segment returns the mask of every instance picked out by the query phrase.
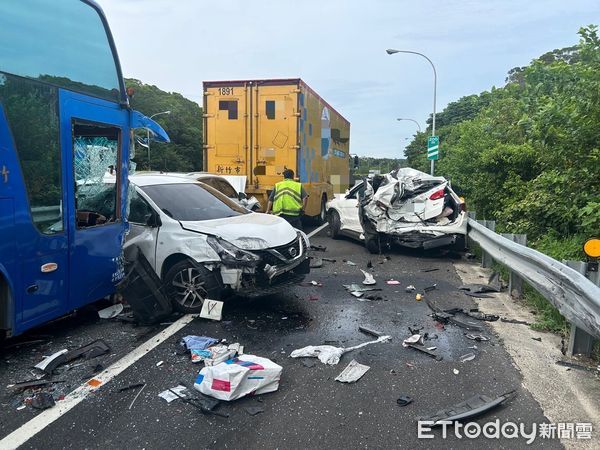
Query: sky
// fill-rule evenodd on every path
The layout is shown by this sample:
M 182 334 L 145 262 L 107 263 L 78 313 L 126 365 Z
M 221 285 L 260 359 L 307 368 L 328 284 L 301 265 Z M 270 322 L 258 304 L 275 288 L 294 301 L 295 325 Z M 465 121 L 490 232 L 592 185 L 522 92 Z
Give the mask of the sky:
M 600 0 L 345 0 L 97 0 L 104 10 L 113 33 L 125 77 L 135 78 L 170 92 L 176 92 L 202 104 L 202 80 L 282 78 L 301 78 L 351 122 L 350 152 L 361 156 L 400 157 L 418 127 L 412 122 L 395 120 L 400 117 L 414 119 L 423 127 L 433 108 L 433 70 L 427 61 L 418 55 L 404 54 L 387 55 L 385 50 L 391 48 L 420 52 L 432 59 L 437 71 L 437 112 L 460 97 L 502 86 L 509 69 L 526 64 L 547 51 L 576 44 L 579 38 L 577 32 L 581 26 L 600 23 Z

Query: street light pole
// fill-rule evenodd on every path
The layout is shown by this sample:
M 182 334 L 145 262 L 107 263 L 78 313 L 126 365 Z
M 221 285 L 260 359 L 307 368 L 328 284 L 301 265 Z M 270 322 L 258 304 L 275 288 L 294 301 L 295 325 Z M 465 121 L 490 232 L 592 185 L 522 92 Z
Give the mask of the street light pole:
M 427 56 L 423 54 L 418 52 L 405 50 L 387 49 L 386 52 L 390 55 L 397 53 L 406 53 L 418 55 L 426 59 L 430 64 L 433 70 L 434 77 L 433 98 L 433 105 L 432 128 L 432 136 L 435 136 L 436 114 L 437 73 L 435 66 L 431 60 Z M 434 176 L 435 160 L 431 160 L 431 175 Z
M 149 172 L 151 170 L 150 157 L 150 131 L 147 127 L 147 150 L 148 164 L 148 168 Z M 171 114 L 171 110 L 166 110 L 168 111 L 159 112 L 154 114 L 149 117 L 151 119 L 156 116 L 163 114 Z
M 410 121 L 416 124 L 419 132 L 422 132 L 421 127 L 420 125 L 416 120 L 408 118 L 397 118 L 398 121 Z

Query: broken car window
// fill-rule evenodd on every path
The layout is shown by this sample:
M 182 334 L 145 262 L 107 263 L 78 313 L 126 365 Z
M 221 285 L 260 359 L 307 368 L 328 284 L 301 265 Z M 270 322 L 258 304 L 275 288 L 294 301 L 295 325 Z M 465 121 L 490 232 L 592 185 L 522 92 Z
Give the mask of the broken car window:
M 157 206 L 175 220 L 184 221 L 198 221 L 218 219 L 237 216 L 249 212 L 212 188 L 201 183 L 178 183 L 171 184 L 144 186 L 142 190 L 155 202 Z

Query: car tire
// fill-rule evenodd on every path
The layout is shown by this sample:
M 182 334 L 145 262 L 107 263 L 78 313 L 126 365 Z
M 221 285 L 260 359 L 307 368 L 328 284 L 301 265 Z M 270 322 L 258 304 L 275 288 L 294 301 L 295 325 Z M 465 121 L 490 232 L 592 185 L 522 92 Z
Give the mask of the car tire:
M 341 222 L 339 214 L 335 209 L 331 209 L 328 214 L 328 220 L 330 232 L 333 239 L 336 239 L 340 237 Z
M 166 292 L 172 303 L 175 310 L 184 313 L 200 313 L 204 302 L 208 298 L 218 301 L 221 297 L 221 286 L 216 277 L 208 269 L 189 260 L 184 260 L 177 263 L 170 268 L 165 276 Z
M 373 236 L 365 234 L 364 239 L 365 246 L 368 251 L 372 254 L 378 254 L 380 253 L 380 249 L 379 240 L 377 236 Z

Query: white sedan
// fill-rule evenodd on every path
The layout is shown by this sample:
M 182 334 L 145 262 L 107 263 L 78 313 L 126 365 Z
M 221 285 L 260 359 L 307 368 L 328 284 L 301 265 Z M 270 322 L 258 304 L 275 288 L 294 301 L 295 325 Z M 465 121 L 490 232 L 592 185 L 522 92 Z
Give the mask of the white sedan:
M 131 182 L 129 222 L 131 228 L 125 245 L 137 245 L 166 286 L 167 293 L 177 310 L 186 313 L 199 312 L 205 299 L 219 299 L 229 294 L 253 297 L 281 291 L 303 279 L 309 271 L 308 251 L 310 245 L 305 233 L 295 229 L 286 221 L 276 216 L 250 212 L 208 185 L 178 176 L 140 174 L 129 177 Z
M 327 204 L 328 218 L 332 237 L 343 235 L 363 240 L 368 250 L 375 253 L 380 251 L 382 244 L 386 245 L 393 242 L 406 247 L 428 249 L 445 246 L 453 246 L 458 249 L 464 249 L 467 230 L 467 220 L 464 201 L 456 195 L 445 178 L 431 176 L 423 172 L 408 168 L 402 168 L 385 175 L 377 175 L 372 178 L 361 181 L 342 196 L 338 196 Z

